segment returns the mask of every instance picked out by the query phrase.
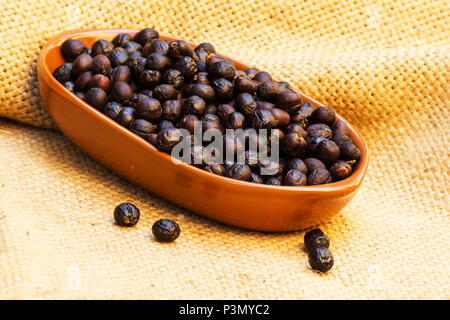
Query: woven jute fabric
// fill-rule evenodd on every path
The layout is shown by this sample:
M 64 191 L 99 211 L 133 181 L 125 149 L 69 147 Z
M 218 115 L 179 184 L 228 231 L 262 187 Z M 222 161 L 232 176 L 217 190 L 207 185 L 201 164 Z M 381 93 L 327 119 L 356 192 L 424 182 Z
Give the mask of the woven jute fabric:
M 343 114 L 365 136 L 371 155 L 369 170 L 362 187 L 349 205 L 321 227 L 330 237 L 336 265 L 326 276 L 309 270 L 306 253 L 302 249 L 304 231 L 285 233 L 266 233 L 247 231 L 220 224 L 181 209 L 129 183 L 91 159 L 57 131 L 36 128 L 4 119 L 0 121 L 0 299 L 94 298 L 181 299 L 340 299 L 389 299 L 450 299 L 449 205 L 450 33 L 448 25 L 449 1 L 335 1 L 331 0 L 205 1 L 75 1 L 1 1 L 0 58 L 0 116 L 35 126 L 57 129 L 42 106 L 37 85 L 35 64 L 39 51 L 48 39 L 64 30 L 89 28 L 154 27 L 163 33 L 198 42 L 209 41 L 222 53 L 270 72 L 274 78 L 289 81 L 292 85 Z M 141 210 L 141 219 L 137 226 L 125 230 L 113 224 L 113 207 L 124 201 L 135 203 Z M 150 235 L 153 222 L 161 218 L 171 218 L 179 222 L 182 232 L 174 243 L 160 244 Z

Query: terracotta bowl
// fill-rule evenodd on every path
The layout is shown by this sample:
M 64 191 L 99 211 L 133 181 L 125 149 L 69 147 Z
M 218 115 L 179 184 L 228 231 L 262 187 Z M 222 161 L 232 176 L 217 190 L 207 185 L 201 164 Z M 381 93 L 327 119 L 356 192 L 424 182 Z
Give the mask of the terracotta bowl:
M 350 177 L 344 180 L 325 185 L 300 187 L 280 186 L 272 186 L 240 181 L 216 175 L 184 163 L 178 164 L 174 163 L 169 155 L 158 151 L 148 142 L 134 134 L 78 98 L 53 78 L 52 72 L 64 62 L 60 52 L 60 45 L 69 38 L 79 39 L 89 47 L 98 39 L 111 40 L 117 33 L 124 32 L 134 34 L 138 30 L 110 30 L 70 31 L 62 33 L 50 40 L 41 51 L 38 61 L 38 77 L 41 96 L 48 111 L 62 132 L 79 147 L 105 166 L 132 182 L 161 197 L 182 207 L 209 218 L 228 224 L 249 229 L 265 231 L 289 231 L 307 228 L 325 220 L 341 210 L 354 196 L 366 173 L 368 162 L 368 149 L 362 138 L 348 122 L 338 114 L 337 118 L 346 122 L 350 129 L 350 135 L 356 145 L 360 148 L 362 155 L 358 166 Z M 317 107 L 323 105 L 300 92 L 303 102 L 307 101 Z M 244 70 L 250 67 L 232 59 L 238 69 Z M 176 40 L 172 37 L 160 35 L 162 39 Z

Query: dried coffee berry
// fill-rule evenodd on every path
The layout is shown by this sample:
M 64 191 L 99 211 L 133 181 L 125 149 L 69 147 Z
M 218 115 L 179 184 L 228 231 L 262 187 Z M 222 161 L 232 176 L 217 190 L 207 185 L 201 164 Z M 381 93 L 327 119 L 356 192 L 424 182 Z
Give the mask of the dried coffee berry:
M 309 174 L 313 172 L 315 170 L 319 168 L 326 169 L 326 167 L 324 163 L 318 159 L 314 158 L 308 158 L 304 160 L 304 162 L 306 166 L 308 171 L 306 172 Z
M 257 109 L 251 114 L 250 119 L 252 127 L 256 129 L 269 129 L 273 128 L 276 124 L 276 120 L 272 113 L 270 111 L 266 110 Z
M 317 270 L 324 273 L 328 271 L 332 268 L 334 263 L 334 259 L 332 253 L 326 248 L 319 247 L 314 249 L 308 254 L 309 262 L 310 265 L 312 269 Z
M 190 134 L 194 134 L 195 123 L 199 121 L 198 117 L 192 114 L 188 114 L 184 116 L 183 116 L 180 121 L 179 124 L 180 128 L 182 128 L 188 130 Z
M 156 133 L 151 133 L 149 136 L 148 140 L 150 144 L 156 148 L 157 148 L 158 144 L 157 146 L 157 138 L 158 134 Z
M 316 123 L 309 126 L 306 129 L 307 132 L 309 137 L 316 136 L 321 136 L 327 139 L 330 139 L 332 136 L 332 132 L 330 128 L 330 127 L 325 124 L 320 123 Z
M 196 52 L 203 51 L 207 52 L 209 54 L 214 53 L 216 52 L 214 46 L 212 44 L 205 42 L 201 43 L 195 48 L 195 50 Z
M 162 108 L 162 117 L 167 120 L 171 121 L 175 121 L 174 122 L 179 120 L 181 116 L 181 110 L 182 106 L 180 100 L 168 100 L 163 103 Z
M 68 81 L 63 84 L 65 88 L 72 92 L 74 91 L 75 87 L 75 83 L 71 81 Z
M 132 226 L 136 224 L 139 220 L 140 216 L 140 212 L 138 208 L 134 205 L 130 203 L 122 203 L 115 208 L 114 213 L 114 218 L 117 224 L 121 226 Z
M 327 125 L 330 127 L 334 124 L 336 117 L 335 113 L 331 108 L 327 107 L 323 107 L 317 108 L 311 115 L 310 119 L 310 123 L 322 123 Z
M 89 88 L 95 88 L 93 87 L 99 88 L 106 92 L 108 92 L 110 88 L 110 83 L 111 85 L 110 79 L 106 76 L 101 74 L 97 74 L 93 76 L 92 76 L 89 82 L 88 87 Z
M 344 121 L 340 120 L 339 120 L 335 122 L 331 128 L 332 129 L 333 135 L 343 134 L 348 136 L 350 131 L 347 125 Z
M 216 163 L 212 164 L 205 167 L 205 170 L 213 173 L 218 175 L 225 176 L 226 176 L 226 170 L 224 166 L 220 164 Z
M 183 57 L 177 60 L 176 60 L 174 64 L 174 68 L 181 72 L 183 75 L 185 80 L 191 80 L 198 71 L 198 68 L 196 63 L 192 58 L 188 57 Z
M 308 185 L 317 185 L 331 183 L 332 181 L 331 175 L 330 175 L 329 171 L 323 168 L 318 168 L 313 171 L 313 172 L 309 174 L 308 179 Z
M 350 176 L 352 172 L 352 167 L 348 162 L 340 160 L 341 161 L 336 162 L 330 169 L 330 173 L 333 179 L 333 180 L 337 181 L 342 180 Z
M 128 66 L 124 65 L 121 65 L 114 68 L 111 74 L 111 80 L 112 84 L 117 83 L 115 82 L 123 81 L 128 83 L 130 82 L 132 78 L 132 74 L 130 69 Z
M 237 163 L 231 166 L 228 170 L 228 176 L 231 178 L 239 180 L 249 181 L 251 178 L 251 170 L 249 166 L 245 164 Z
M 210 103 L 214 101 L 215 99 L 215 93 L 214 89 L 210 85 L 204 84 L 193 84 L 190 90 L 189 94 L 195 96 L 193 95 L 198 96 L 203 99 L 206 103 Z
M 355 145 L 352 143 L 342 143 L 339 147 L 341 155 L 341 158 L 345 160 L 359 160 L 361 156 L 361 152 L 359 148 Z
M 172 59 L 165 55 L 159 52 L 156 52 L 151 54 L 147 57 L 146 66 L 147 68 L 153 70 L 163 71 L 170 68 L 171 67 L 173 63 Z
M 91 54 L 94 58 L 95 57 L 100 54 L 105 55 L 106 55 L 111 51 L 114 49 L 114 45 L 111 42 L 101 39 L 93 43 L 91 50 Z
M 272 79 L 271 75 L 267 72 L 265 71 L 259 71 L 254 75 L 253 80 L 257 81 L 261 83 L 269 81 L 273 80 Z
M 260 72 L 260 70 L 256 68 L 249 68 L 244 71 L 250 79 L 253 79 L 258 72 Z
M 178 238 L 180 234 L 180 228 L 178 224 L 174 221 L 169 219 L 161 219 L 159 220 L 153 224 L 152 229 L 153 234 L 158 241 L 163 242 L 171 242 Z
M 230 99 L 233 94 L 233 86 L 231 82 L 223 78 L 218 78 L 213 80 L 211 84 L 217 96 L 222 99 Z
M 175 69 L 168 69 L 163 73 L 162 77 L 162 81 L 167 84 L 169 84 L 173 86 L 178 90 L 182 89 L 184 82 L 184 78 L 181 72 Z
M 198 60 L 196 62 L 198 72 L 207 72 L 208 70 L 205 62 Z
M 282 175 L 283 170 L 283 166 L 278 162 L 264 159 L 259 162 L 259 166 L 261 175 L 268 176 L 273 176 L 278 177 Z
M 243 78 L 237 78 L 234 83 L 234 91 L 237 93 L 241 93 L 245 92 L 250 94 L 253 95 L 256 93 L 259 83 L 250 79 L 251 78 L 245 77 L 241 77 Z
M 86 99 L 85 98 L 85 93 L 81 92 L 75 92 L 75 95 L 82 100 Z
M 106 93 L 106 92 L 99 88 L 92 88 L 87 91 L 85 98 L 85 100 L 88 104 L 97 109 L 100 110 L 106 105 L 108 101 L 108 97 Z
M 150 134 L 156 132 L 157 127 L 150 122 L 146 120 L 142 119 L 135 119 L 130 125 L 130 130 L 139 136 L 146 140 L 148 140 Z
M 119 114 L 122 111 L 123 107 L 122 105 L 116 102 L 108 102 L 104 108 L 103 109 L 103 113 L 110 118 L 116 121 Z
M 221 132 L 222 133 L 224 133 L 224 130 L 220 122 L 218 121 L 214 121 L 205 119 L 205 116 L 202 121 L 202 131 L 205 132 L 208 130 L 217 130 Z M 208 116 L 207 114 L 206 116 Z
M 300 134 L 305 140 L 308 139 L 308 134 L 304 128 L 300 125 L 296 123 L 291 123 L 284 130 L 286 134 L 289 133 L 294 132 Z
M 134 77 L 139 77 L 139 76 L 145 69 L 146 61 L 147 60 L 143 57 L 137 56 L 139 57 L 129 57 L 127 61 L 125 63 L 130 69 Z
M 121 47 L 122 48 L 126 51 L 128 55 L 130 55 L 136 52 L 138 52 L 140 56 L 142 48 L 142 46 L 138 43 L 133 41 L 129 41 L 122 44 Z
M 159 34 L 155 29 L 151 28 L 145 28 L 134 35 L 133 40 L 143 46 L 148 42 L 152 41 L 151 40 L 159 38 Z
M 105 55 L 101 54 L 98 54 L 92 61 L 92 72 L 95 74 L 99 74 L 108 75 L 112 68 L 110 60 Z
M 175 128 L 175 126 L 171 121 L 165 120 L 161 120 L 158 126 L 160 131 L 164 130 L 168 128 Z
M 206 84 L 211 85 L 211 83 L 208 77 L 208 73 L 206 72 L 199 72 L 194 76 L 193 81 L 193 83 Z
M 286 170 L 290 170 L 295 169 L 299 171 L 304 174 L 307 174 L 308 170 L 308 169 L 304 161 L 298 158 L 292 158 L 287 162 L 286 166 Z
M 346 143 L 353 143 L 352 139 L 348 136 L 344 134 L 337 134 L 333 136 L 332 139 L 339 147 L 343 144 Z
M 92 64 L 93 59 L 89 54 L 85 53 L 80 55 L 74 60 L 72 67 L 72 77 L 76 77 L 87 71 L 91 70 Z
M 80 55 L 87 52 L 88 50 L 84 43 L 78 40 L 74 39 L 69 39 L 65 41 L 64 41 L 62 45 L 61 46 L 61 52 L 64 57 L 67 61 L 73 61 Z
M 251 174 L 251 178 L 250 182 L 256 183 L 263 184 L 264 182 L 261 176 L 256 173 L 252 172 Z
M 140 96 L 137 102 L 135 107 L 136 113 L 136 117 L 144 119 L 150 121 L 155 121 L 159 119 L 161 117 L 162 113 L 162 109 L 160 101 L 156 99 L 146 96 Z
M 123 81 L 115 82 L 112 88 L 112 96 L 114 100 L 122 104 L 127 104 L 131 102 L 133 95 L 133 90 L 129 84 Z
M 307 179 L 306 175 L 298 170 L 294 169 L 288 171 L 283 179 L 283 185 L 292 186 L 306 186 L 307 184 Z
M 120 47 L 114 49 L 107 54 L 107 58 L 108 57 L 110 61 L 112 66 L 114 67 L 125 64 L 128 59 L 128 52 L 124 49 Z
M 135 112 L 134 108 L 130 107 L 124 107 L 120 112 L 118 116 L 117 117 L 116 121 L 123 126 L 127 128 L 128 128 L 133 121 L 135 117 Z
M 327 139 L 322 136 L 312 136 L 307 139 L 307 146 L 306 151 L 308 156 L 311 157 L 316 157 L 318 153 L 318 147 L 321 142 Z
M 186 99 L 185 100 L 182 105 L 182 109 L 185 115 L 186 114 L 191 114 L 195 115 L 198 117 L 204 116 L 206 108 L 206 104 L 204 100 L 198 96 L 194 95 Z
M 124 43 L 130 41 L 131 41 L 132 37 L 130 34 L 126 33 L 120 33 L 116 35 L 112 41 L 112 42 L 115 47 L 119 47 L 120 46 Z
M 169 56 L 175 59 L 178 59 L 184 56 L 187 56 L 196 59 L 197 57 L 193 49 L 189 43 L 190 42 L 188 42 L 184 40 L 175 40 L 177 41 L 173 41 L 169 44 L 168 53 Z
M 145 88 L 152 88 L 157 85 L 161 82 L 161 72 L 156 70 L 145 70 L 140 73 L 139 78 L 138 80 L 140 85 Z
M 319 143 L 319 144 L 317 148 L 317 157 L 324 163 L 329 165 L 336 162 L 340 157 L 340 150 L 336 143 L 330 140 L 326 139 Z
M 286 155 L 293 157 L 301 157 L 303 156 L 306 149 L 307 144 L 303 137 L 297 133 L 289 133 L 285 135 L 285 137 L 281 140 L 280 145 L 280 150 Z
M 226 124 L 225 124 L 227 129 L 243 129 L 245 126 L 245 117 L 242 113 L 238 112 L 233 112 L 232 114 L 228 115 L 226 122 Z
M 278 83 L 278 85 L 280 89 L 281 92 L 290 91 L 292 91 L 292 88 L 288 82 L 282 81 Z
M 176 90 L 172 85 L 166 84 L 161 84 L 156 86 L 155 86 L 153 90 L 153 97 L 157 99 L 162 102 L 166 101 L 167 100 L 173 100 L 177 98 L 177 94 L 178 94 Z
M 270 185 L 276 185 L 280 186 L 282 184 L 280 180 L 276 177 L 269 177 L 269 178 L 265 180 L 265 184 Z
M 68 81 L 71 79 L 72 65 L 73 67 L 72 63 L 66 63 L 62 65 L 58 67 L 57 67 L 53 73 L 53 76 L 58 82 L 63 83 Z
M 217 110 L 217 114 L 222 121 L 224 121 L 227 119 L 228 115 L 236 111 L 234 107 L 228 104 L 222 104 L 218 106 Z
M 196 144 L 195 144 L 191 146 L 190 151 L 191 160 L 190 164 L 200 168 L 204 168 L 206 165 L 204 155 L 205 150 L 204 146 Z
M 301 105 L 300 109 L 295 112 L 292 117 L 292 122 L 296 123 L 305 128 L 309 125 L 309 117 L 310 117 L 312 113 L 316 108 L 308 102 L 306 102 Z
M 93 77 L 93 73 L 91 71 L 87 71 L 78 76 L 78 77 L 75 82 L 75 86 L 76 90 L 78 90 L 83 91 L 87 89 L 91 79 Z
M 224 78 L 227 80 L 231 81 L 234 79 L 235 75 L 236 69 L 234 65 L 228 62 L 224 61 L 220 61 L 215 63 L 210 67 L 209 72 L 210 76 L 213 78 Z
M 281 109 L 277 108 L 273 108 L 269 111 L 271 111 L 273 115 L 276 120 L 276 127 L 281 128 L 283 128 L 289 125 L 290 120 L 290 116 L 289 113 Z
M 272 81 L 267 81 L 260 84 L 257 89 L 257 93 L 259 97 L 263 100 L 268 101 L 276 101 L 280 92 L 280 90 L 278 84 Z
M 150 41 L 152 42 L 147 42 L 145 46 L 143 47 L 142 51 L 142 55 L 145 57 L 153 53 L 158 52 L 165 54 L 167 54 L 169 50 L 169 44 L 164 40 L 158 39 L 154 39 Z
M 304 235 L 304 243 L 305 249 L 308 253 L 314 251 L 312 250 L 319 247 L 324 248 L 329 248 L 330 242 L 330 241 L 327 235 L 323 233 L 323 231 L 317 228 L 309 231 Z
M 158 148 L 160 150 L 167 153 L 170 153 L 175 146 L 176 145 L 183 140 L 183 136 L 179 129 L 175 128 L 167 128 L 165 129 L 160 131 L 157 138 Z
M 206 108 L 206 109 L 205 113 L 208 114 L 213 114 L 217 115 L 217 109 L 216 105 L 212 104 L 209 104 Z
M 240 93 L 236 98 L 236 105 L 237 109 L 241 111 L 243 114 L 248 115 L 252 114 L 256 109 L 256 103 L 253 97 L 248 93 Z

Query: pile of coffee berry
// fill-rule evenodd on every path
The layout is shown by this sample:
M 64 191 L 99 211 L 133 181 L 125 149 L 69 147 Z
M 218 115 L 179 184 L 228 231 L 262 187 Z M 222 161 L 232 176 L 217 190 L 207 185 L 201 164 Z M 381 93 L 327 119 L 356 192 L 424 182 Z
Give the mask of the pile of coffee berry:
M 193 136 L 197 124 L 203 130 L 217 130 L 222 134 L 224 150 L 237 154 L 239 148 L 243 149 L 244 157 L 208 162 L 204 158 L 205 143 L 191 143 L 190 150 L 193 165 L 216 174 L 245 181 L 275 185 L 299 186 L 324 184 L 344 179 L 351 175 L 361 156 L 361 152 L 349 136 L 349 129 L 343 121 L 338 121 L 332 108 L 324 107 L 316 108 L 306 101 L 285 82 L 275 82 L 269 73 L 253 68 L 238 70 L 233 62 L 216 53 L 214 46 L 209 43 L 202 43 L 194 48 L 184 40 L 173 41 L 160 39 L 157 30 L 146 28 L 133 35 L 126 33 L 117 34 L 111 42 L 103 39 L 96 41 L 89 50 L 81 40 L 67 39 L 61 46 L 61 52 L 66 62 L 53 72 L 53 76 L 70 91 L 90 105 L 150 143 L 162 152 L 170 153 L 181 140 L 179 130 L 184 129 Z M 261 129 L 269 130 L 269 137 L 264 146 L 266 154 L 273 154 L 276 147 L 280 157 L 274 160 L 261 159 L 259 153 L 247 148 L 251 139 L 259 141 L 258 134 L 249 133 Z M 239 141 L 230 129 L 244 131 L 244 141 Z M 271 168 L 270 174 L 261 174 L 261 168 Z

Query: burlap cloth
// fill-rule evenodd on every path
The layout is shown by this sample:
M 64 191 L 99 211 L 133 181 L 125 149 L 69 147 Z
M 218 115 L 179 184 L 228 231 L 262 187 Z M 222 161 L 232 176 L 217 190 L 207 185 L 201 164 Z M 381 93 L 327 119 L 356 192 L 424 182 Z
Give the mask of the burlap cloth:
M 304 232 L 282 233 L 262 233 L 246 231 L 216 223 L 180 209 L 125 181 L 92 160 L 58 132 L 34 128 L 7 120 L 0 120 L 0 298 L 96 298 L 205 299 L 260 298 L 267 299 L 348 298 L 450 298 L 449 281 L 450 270 L 449 175 L 450 42 L 448 1 L 366 1 L 348 2 L 328 0 L 212 1 L 53 1 L 1 1 L 0 58 L 0 115 L 39 127 L 53 128 L 53 124 L 42 106 L 36 81 L 35 63 L 40 49 L 49 38 L 64 30 L 80 28 L 141 27 L 152 26 L 164 33 L 195 41 L 210 41 L 221 52 L 269 71 L 277 78 L 287 80 L 307 94 L 333 107 L 353 123 L 367 140 L 371 154 L 370 168 L 360 191 L 348 207 L 321 227 L 331 237 L 336 263 L 329 275 L 320 275 L 307 268 L 307 255 L 301 249 Z M 178 220 L 182 230 L 180 238 L 172 245 L 154 242 L 150 232 L 153 221 L 163 217 Z M 115 205 L 129 200 L 141 208 L 142 217 L 136 228 L 122 229 L 113 224 L 112 213 Z

